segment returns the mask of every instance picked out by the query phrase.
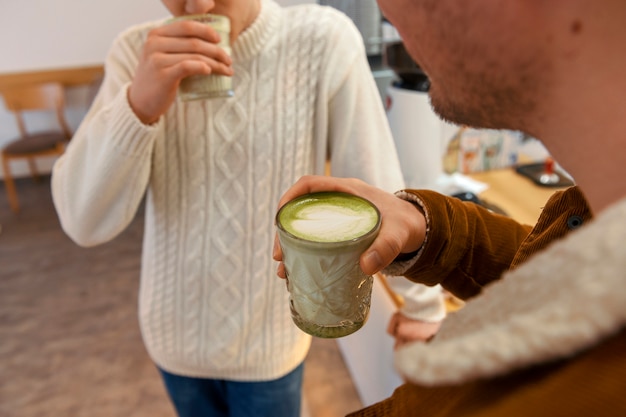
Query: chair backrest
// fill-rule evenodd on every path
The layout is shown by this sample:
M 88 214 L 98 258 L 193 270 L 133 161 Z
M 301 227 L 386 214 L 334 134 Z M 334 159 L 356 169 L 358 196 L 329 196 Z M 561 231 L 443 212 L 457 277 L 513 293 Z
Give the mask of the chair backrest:
M 28 84 L 11 87 L 2 91 L 2 95 L 5 103 L 6 108 L 14 113 L 16 117 L 19 130 L 22 137 L 27 136 L 27 132 L 22 112 L 40 110 L 50 110 L 55 112 L 60 127 L 68 140 L 71 138 L 71 131 L 65 117 L 65 93 L 63 85 L 59 83 L 51 82 L 50 83 Z

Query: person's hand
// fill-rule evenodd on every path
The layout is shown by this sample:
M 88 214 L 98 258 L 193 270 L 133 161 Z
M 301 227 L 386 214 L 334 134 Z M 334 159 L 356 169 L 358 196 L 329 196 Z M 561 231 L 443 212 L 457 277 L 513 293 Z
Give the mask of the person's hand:
M 149 124 L 156 122 L 161 115 L 165 113 L 175 99 L 180 81 L 187 76 L 215 73 L 232 76 L 233 72 L 231 59 L 223 49 L 217 45 L 221 39 L 218 33 L 209 25 L 190 20 L 180 20 L 158 27 L 148 33 L 128 95 L 129 104 L 142 123 Z
M 420 248 L 424 240 L 426 223 L 424 216 L 413 204 L 380 189 L 367 184 L 361 180 L 321 176 L 305 176 L 299 180 L 284 194 L 279 202 L 279 208 L 294 198 L 307 193 L 329 191 L 336 191 L 350 193 L 364 198 L 372 202 L 380 211 L 382 218 L 381 228 L 377 237 L 370 247 L 363 253 L 360 259 L 360 265 L 363 272 L 368 275 L 372 275 L 388 265 L 401 253 L 411 253 Z M 282 261 L 282 254 L 277 236 L 275 237 L 273 253 L 273 257 L 276 261 Z M 282 278 L 286 278 L 284 266 L 281 262 L 278 267 L 277 275 Z
M 406 316 L 400 312 L 396 312 L 392 317 L 388 325 L 387 332 L 395 338 L 394 350 L 408 343 L 419 341 L 425 342 L 434 336 L 438 331 L 441 326 L 442 322 L 427 322 L 413 319 Z

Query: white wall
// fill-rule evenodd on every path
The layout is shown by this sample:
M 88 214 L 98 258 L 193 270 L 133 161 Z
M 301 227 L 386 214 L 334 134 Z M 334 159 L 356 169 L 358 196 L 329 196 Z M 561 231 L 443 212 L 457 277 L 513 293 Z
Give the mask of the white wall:
M 110 0 L 100 1 L 78 0 L 0 0 L 0 74 L 9 73 L 95 65 L 101 64 L 114 37 L 122 30 L 135 23 L 156 19 L 167 16 L 168 12 L 159 0 Z M 76 128 L 85 112 L 87 99 L 89 95 L 85 88 L 68 88 L 67 116 L 72 129 Z M 0 147 L 18 135 L 13 116 L 7 112 L 3 102 L 0 106 Z M 33 121 L 35 127 L 45 127 L 50 124 L 48 119 L 36 115 L 27 121 Z M 27 175 L 27 165 L 16 162 L 12 166 L 16 176 Z M 277 0 L 278 4 L 287 5 L 316 2 L 313 0 Z M 49 170 L 53 161 L 42 162 L 40 169 L 45 172 Z
M 9 72 L 89 65 L 101 63 L 112 40 L 118 32 L 132 24 L 165 16 L 167 11 L 159 0 L 116 0 L 98 1 L 72 0 L 2 0 L 0 15 L 0 49 L 2 56 L 0 63 L 0 72 Z
M 133 24 L 166 16 L 168 12 L 159 0 L 109 0 L 103 1 L 69 0 L 0 0 L 0 73 L 97 64 L 102 62 L 112 40 L 120 31 Z M 314 3 L 314 0 L 277 0 L 279 4 L 288 5 L 304 3 Z
M 0 0 L 0 73 L 9 73 L 85 66 L 101 64 L 113 39 L 120 31 L 134 23 L 155 19 L 166 16 L 168 12 L 159 0 L 110 0 L 97 2 L 80 0 Z M 68 88 L 66 114 L 71 128 L 75 130 L 86 110 L 88 104 L 89 92 L 85 87 Z M 19 135 L 13 115 L 7 112 L 3 102 L 0 108 L 0 147 Z M 43 115 L 28 115 L 27 124 L 35 129 L 44 129 L 54 122 Z M 17 177 L 28 174 L 27 165 L 18 161 L 12 164 L 12 171 Z M 41 171 L 48 173 L 54 161 L 52 157 L 37 164 Z

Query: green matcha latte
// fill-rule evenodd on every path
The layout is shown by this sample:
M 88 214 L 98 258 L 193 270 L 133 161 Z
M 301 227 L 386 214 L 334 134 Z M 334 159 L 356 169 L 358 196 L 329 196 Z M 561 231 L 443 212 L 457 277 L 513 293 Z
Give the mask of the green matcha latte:
M 368 317 L 373 277 L 363 274 L 359 265 L 360 256 L 376 237 L 380 226 L 380 213 L 370 201 L 350 194 L 333 192 L 306 194 L 291 201 L 279 210 L 276 220 L 279 239 L 283 253 L 283 261 L 287 272 L 291 311 L 294 322 L 304 331 L 317 337 L 340 337 L 350 334 L 362 327 Z

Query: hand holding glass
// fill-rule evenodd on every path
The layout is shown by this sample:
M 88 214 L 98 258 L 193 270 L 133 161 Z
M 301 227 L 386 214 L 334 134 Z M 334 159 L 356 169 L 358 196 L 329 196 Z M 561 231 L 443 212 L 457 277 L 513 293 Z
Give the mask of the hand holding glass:
M 234 94 L 232 82 L 232 77 L 219 74 L 211 74 L 207 75 L 194 75 L 184 78 L 181 82 L 179 88 L 179 95 L 183 101 L 211 98 L 217 98 L 230 97 Z M 207 24 L 211 26 L 217 31 L 220 36 L 220 42 L 218 46 L 225 50 L 228 55 L 232 54 L 229 37 L 230 35 L 230 21 L 228 17 L 219 15 L 207 14 L 201 15 L 188 15 L 175 18 L 170 20 L 169 23 L 184 20 L 192 20 Z
M 300 329 L 314 336 L 328 338 L 341 337 L 353 333 L 363 326 L 369 314 L 373 278 L 363 273 L 359 264 L 360 255 L 371 245 L 380 230 L 381 218 L 379 211 L 371 202 L 350 194 L 335 192 L 323 192 L 303 195 L 285 204 L 277 213 L 276 221 L 287 279 L 287 285 L 290 296 L 290 306 L 293 320 Z

